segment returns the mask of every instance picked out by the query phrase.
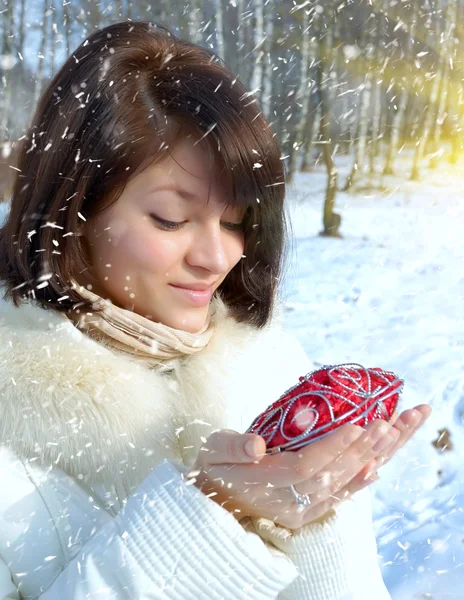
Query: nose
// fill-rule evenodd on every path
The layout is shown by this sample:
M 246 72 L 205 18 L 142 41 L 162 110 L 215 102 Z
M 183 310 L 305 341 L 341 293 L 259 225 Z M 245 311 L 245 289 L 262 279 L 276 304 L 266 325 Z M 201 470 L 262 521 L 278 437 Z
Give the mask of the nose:
M 229 269 L 229 262 L 225 242 L 224 235 L 219 224 L 211 224 L 211 223 L 199 229 L 192 238 L 186 257 L 187 263 L 193 267 L 200 267 L 218 275 L 227 273 Z

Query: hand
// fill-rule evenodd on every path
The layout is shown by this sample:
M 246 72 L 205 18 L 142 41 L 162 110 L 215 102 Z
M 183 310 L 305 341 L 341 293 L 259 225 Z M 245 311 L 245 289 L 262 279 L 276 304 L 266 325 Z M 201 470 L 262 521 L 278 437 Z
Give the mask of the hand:
M 364 465 L 357 475 L 349 481 L 347 485 L 333 493 L 333 504 L 350 496 L 371 484 L 378 479 L 377 469 L 388 462 L 394 456 L 425 422 L 432 412 L 432 408 L 428 405 L 423 404 L 407 410 L 399 415 L 395 412 L 389 423 L 391 430 L 363 455 L 361 461 Z M 335 468 L 325 475 L 329 481 L 332 474 L 336 477 L 337 469 Z M 296 490 L 300 493 L 308 493 L 302 488 Z M 336 487 L 335 481 L 332 488 Z M 315 499 L 311 495 L 312 502 Z M 344 461 L 339 461 L 341 465 Z
M 385 421 L 375 420 L 364 429 L 353 425 L 345 425 L 296 452 L 284 452 L 272 455 L 265 455 L 265 442 L 259 435 L 241 434 L 228 430 L 221 430 L 212 434 L 200 451 L 193 469 L 186 475 L 195 478 L 194 483 L 207 495 L 230 511 L 238 520 L 244 516 L 263 516 L 289 529 L 296 529 L 316 519 L 328 511 L 334 504 L 359 488 L 358 474 L 370 462 L 374 466 L 374 459 L 381 455 L 372 448 L 387 436 L 389 443 L 393 445 L 401 434 Z M 289 488 L 291 483 L 299 493 L 310 493 L 312 502 L 311 506 L 300 509 L 296 504 Z M 244 444 L 254 439 L 258 451 L 254 457 L 247 455 Z M 365 461 L 366 454 L 373 457 Z
M 399 432 L 398 438 L 393 445 L 385 449 L 374 460 L 376 469 L 390 461 L 392 457 L 396 454 L 424 423 L 428 418 L 433 410 L 429 405 L 423 404 L 407 410 L 405 410 L 399 417 L 396 412 L 389 423 Z

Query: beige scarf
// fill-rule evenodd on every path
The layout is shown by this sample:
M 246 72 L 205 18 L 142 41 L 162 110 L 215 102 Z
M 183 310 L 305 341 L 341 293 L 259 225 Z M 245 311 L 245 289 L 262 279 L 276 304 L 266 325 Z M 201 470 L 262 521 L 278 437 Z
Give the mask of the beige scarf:
M 213 300 L 207 320 L 203 328 L 198 333 L 192 333 L 172 328 L 117 306 L 79 285 L 76 285 L 76 290 L 82 298 L 90 302 L 97 312 L 81 314 L 71 313 L 67 315 L 78 328 L 86 332 L 90 337 L 107 344 L 121 352 L 137 356 L 151 366 L 167 367 L 171 360 L 196 353 L 205 348 L 213 336 L 215 328 L 215 316 L 221 304 L 219 299 Z

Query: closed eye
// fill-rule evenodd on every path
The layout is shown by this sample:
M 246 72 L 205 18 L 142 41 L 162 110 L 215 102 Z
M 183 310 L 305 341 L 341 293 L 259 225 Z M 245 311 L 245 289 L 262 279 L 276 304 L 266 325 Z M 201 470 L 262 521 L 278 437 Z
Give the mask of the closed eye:
M 231 231 L 235 231 L 242 232 L 244 231 L 244 223 L 242 222 L 238 223 L 226 222 L 221 222 L 222 226 L 227 229 Z
M 184 221 L 180 222 L 176 222 L 165 220 L 160 218 L 155 215 L 151 214 L 151 218 L 155 221 L 158 226 L 163 229 L 169 231 L 175 231 L 180 229 L 186 222 Z M 237 223 L 229 222 L 221 222 L 222 226 L 230 231 L 239 232 L 243 232 L 244 228 L 244 222 Z
M 160 218 L 155 215 L 151 214 L 151 217 L 157 224 L 159 226 L 163 229 L 173 231 L 180 229 L 184 223 L 185 222 L 178 222 L 168 221 Z

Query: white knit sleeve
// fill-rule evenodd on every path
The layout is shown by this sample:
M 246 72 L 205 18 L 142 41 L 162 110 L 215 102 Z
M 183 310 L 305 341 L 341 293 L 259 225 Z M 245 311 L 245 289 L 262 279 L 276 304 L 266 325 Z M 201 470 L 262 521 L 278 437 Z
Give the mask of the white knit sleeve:
M 383 581 L 378 561 L 376 543 L 372 525 L 370 495 L 369 489 L 356 493 L 351 500 L 342 502 L 336 510 L 330 511 L 325 518 L 305 526 L 294 532 L 279 526 L 265 518 L 253 518 L 253 524 L 260 537 L 283 552 L 292 560 L 298 571 L 298 577 L 278 596 L 279 600 L 373 600 L 390 600 L 390 596 Z
M 275 598 L 298 575 L 295 566 L 286 556 L 274 556 L 256 533 L 248 533 L 230 513 L 207 497 L 193 485 L 188 485 L 181 472 L 171 463 L 164 461 L 141 484 L 115 519 L 106 525 L 87 543 L 47 590 L 39 596 L 41 600 L 82 600 L 86 599 L 105 600 L 112 598 L 132 600 L 197 600 L 201 598 L 232 600 L 240 599 L 269 600 Z

